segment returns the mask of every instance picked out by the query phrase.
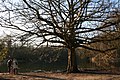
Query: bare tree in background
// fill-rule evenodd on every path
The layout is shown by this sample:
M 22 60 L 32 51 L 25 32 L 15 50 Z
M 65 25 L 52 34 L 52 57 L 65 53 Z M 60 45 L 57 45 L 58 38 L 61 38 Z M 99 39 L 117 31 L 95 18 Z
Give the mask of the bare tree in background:
M 110 21 L 111 18 L 110 13 L 117 9 L 118 9 L 118 4 L 114 0 L 114 5 L 112 1 L 113 0 L 20 0 L 20 1 L 2 0 L 1 3 L 0 10 L 1 14 L 0 19 L 0 26 L 8 28 L 18 30 L 23 32 L 25 32 L 19 35 L 23 36 L 21 40 L 26 40 L 31 41 L 31 43 L 37 40 L 37 46 L 43 44 L 47 42 L 49 43 L 53 43 L 54 46 L 59 46 L 66 47 L 68 50 L 68 61 L 67 72 L 77 72 L 78 70 L 75 49 L 78 48 L 78 47 L 96 51 L 104 52 L 106 51 L 116 49 L 114 48 L 110 48 L 101 50 L 101 49 L 94 48 L 89 46 L 92 43 L 100 42 L 105 41 L 110 41 L 113 39 L 109 38 L 95 38 L 95 36 L 97 36 L 101 34 L 102 33 L 107 33 L 113 31 L 112 27 L 120 22 L 120 19 L 119 19 L 115 21 Z M 118 39 L 117 35 L 114 39 Z

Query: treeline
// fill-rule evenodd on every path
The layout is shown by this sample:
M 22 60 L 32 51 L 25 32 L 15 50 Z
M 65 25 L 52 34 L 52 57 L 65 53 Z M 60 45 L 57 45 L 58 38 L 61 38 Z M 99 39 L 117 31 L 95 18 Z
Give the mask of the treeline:
M 13 55 L 11 56 L 17 59 L 19 64 L 20 70 L 21 71 L 23 72 L 36 70 L 38 69 L 50 71 L 51 70 L 64 70 L 66 68 L 67 64 L 67 50 L 62 48 L 58 48 L 46 47 L 42 47 L 35 49 L 30 47 L 24 46 L 21 47 L 17 46 L 13 46 L 15 47 L 11 47 L 11 53 L 9 54 Z M 3 65 L 1 66 L 6 66 L 6 63 L 7 57 L 3 60 Z
M 42 46 L 38 48 L 34 48 L 34 47 L 29 45 L 23 46 L 16 44 L 12 44 L 11 42 L 12 39 L 7 36 L 7 37 L 0 39 L 0 63 L 1 63 L 0 67 L 0 71 L 5 71 L 7 70 L 6 65 L 6 60 L 7 60 L 9 55 L 16 58 L 18 60 L 21 73 L 22 72 L 38 70 L 40 69 L 41 70 L 65 70 L 67 66 L 67 60 L 68 56 L 67 54 L 67 50 L 66 48 L 54 47 Z M 110 50 L 106 52 L 101 52 L 86 50 L 88 49 L 78 48 L 76 49 L 77 55 L 77 61 L 79 68 L 97 68 L 104 69 L 119 68 L 120 66 L 120 44 L 119 46 L 120 39 L 112 41 L 106 42 L 108 41 L 101 42 L 95 43 L 97 44 L 93 44 L 87 45 L 93 47 L 97 49 L 101 49 L 103 50 L 107 49 L 111 47 L 115 48 L 114 50 Z M 111 36 L 109 36 L 106 34 L 101 34 L 101 36 L 99 37 L 96 36 L 95 38 L 100 40 L 100 38 L 106 38 L 113 37 L 114 39 L 114 35 L 118 35 L 119 37 L 119 34 L 113 33 L 111 33 Z
M 12 53 L 10 53 L 14 56 L 13 57 L 17 59 L 19 64 L 20 70 L 22 72 L 33 71 L 37 70 L 54 71 L 59 70 L 64 71 L 66 69 L 67 65 L 67 50 L 66 48 L 50 47 L 43 47 L 43 46 L 39 48 L 35 49 L 33 47 L 21 46 L 23 47 L 15 46 L 11 48 Z M 99 55 L 100 53 L 95 54 L 95 52 L 91 52 L 87 50 L 81 49 L 83 48 L 78 48 L 77 50 L 76 48 L 77 55 L 76 55 L 77 57 L 78 65 L 80 69 L 90 68 L 99 69 L 97 68 L 102 69 L 104 68 L 108 69 L 113 68 L 113 66 L 117 68 L 119 68 L 120 65 L 119 64 L 120 60 L 119 62 L 119 56 L 115 57 L 113 57 L 115 56 L 111 57 L 111 61 L 109 60 L 107 61 L 105 57 L 104 59 L 105 54 L 103 55 Z M 6 63 L 7 58 L 3 60 L 4 64 L 0 67 L 5 66 L 6 66 L 6 65 L 5 61 Z M 102 64 L 100 64 L 101 60 L 102 59 L 98 59 L 98 56 L 104 60 L 106 61 L 102 61 Z M 5 72 L 7 69 L 0 68 L 3 69 Z M 94 60 L 94 57 L 96 61 L 92 61 L 93 58 Z M 113 61 L 113 58 L 114 58 L 115 61 Z M 106 65 L 102 65 L 105 64 L 107 64 L 107 67 Z M 116 49 L 119 51 L 120 49 Z M 115 55 L 117 54 L 113 54 L 111 55 Z M 109 63 L 113 62 L 112 63 L 112 64 Z M 110 54 L 109 57 L 111 56 Z
M 29 47 L 19 47 L 21 48 L 17 48 L 15 49 L 14 47 L 14 54 L 13 52 L 14 57 L 18 59 L 20 61 L 18 62 L 25 63 L 30 63 L 37 64 L 41 66 L 43 65 L 47 65 L 47 67 L 51 65 L 52 66 L 60 66 L 58 67 L 62 66 L 67 67 L 67 50 L 66 48 L 50 47 L 42 47 L 35 49 L 33 49 Z M 120 65 L 119 63 L 120 61 L 120 48 L 118 47 L 117 49 L 103 53 L 93 51 L 85 50 L 87 49 L 78 48 L 76 49 L 77 55 L 76 54 L 78 63 L 79 68 L 93 68 L 97 67 L 102 68 L 111 68 L 116 67 L 117 69 Z M 94 46 L 101 45 L 99 44 L 95 44 Z M 102 45 L 102 48 L 104 48 L 104 45 L 100 44 Z

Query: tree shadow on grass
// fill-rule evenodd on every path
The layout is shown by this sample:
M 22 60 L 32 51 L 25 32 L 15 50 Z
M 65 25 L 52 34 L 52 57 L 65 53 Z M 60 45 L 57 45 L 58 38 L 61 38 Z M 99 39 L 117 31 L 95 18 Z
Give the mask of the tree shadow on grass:
M 29 77 L 40 78 L 50 80 L 64 80 L 66 79 L 62 79 L 53 77 L 44 76 L 40 76 L 32 74 L 17 74 L 20 75 Z

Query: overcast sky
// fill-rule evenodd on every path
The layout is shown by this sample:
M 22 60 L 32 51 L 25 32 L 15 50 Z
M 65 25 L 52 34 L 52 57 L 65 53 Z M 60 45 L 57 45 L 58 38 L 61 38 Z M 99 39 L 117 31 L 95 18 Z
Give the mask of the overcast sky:
M 13 33 L 11 32 L 16 32 L 13 30 L 9 29 L 0 27 L 0 36 L 4 35 L 5 33 L 9 35 Z M 18 2 L 20 0 L 9 0 L 13 2 Z M 112 1 L 119 1 L 120 2 L 120 0 L 109 0 Z M 0 0 L 1 3 L 2 0 Z M 120 3 L 119 4 L 120 7 Z M 0 14 L 1 16 L 1 12 Z M 1 7 L 1 6 L 0 5 L 0 7 Z
M 9 34 L 11 33 L 9 29 L 4 28 L 0 27 L 0 36 L 2 36 L 6 34 L 4 33 Z

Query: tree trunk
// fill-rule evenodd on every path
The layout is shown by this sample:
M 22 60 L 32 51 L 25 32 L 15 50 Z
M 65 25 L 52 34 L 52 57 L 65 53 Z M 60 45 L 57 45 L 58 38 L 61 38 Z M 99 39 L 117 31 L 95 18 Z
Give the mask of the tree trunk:
M 77 67 L 77 62 L 76 55 L 75 48 L 70 48 L 72 49 L 68 49 L 68 61 L 67 72 L 70 73 L 75 73 L 79 71 Z

